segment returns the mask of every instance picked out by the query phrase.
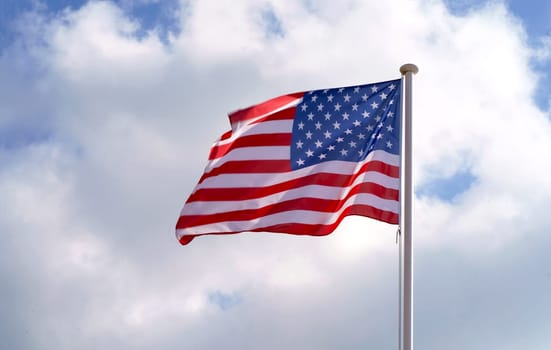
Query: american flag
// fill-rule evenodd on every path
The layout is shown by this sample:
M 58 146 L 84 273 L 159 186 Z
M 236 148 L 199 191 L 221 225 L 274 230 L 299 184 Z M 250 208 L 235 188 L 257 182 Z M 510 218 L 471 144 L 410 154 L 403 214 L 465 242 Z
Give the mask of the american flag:
M 212 147 L 204 173 L 183 207 L 176 225 L 176 236 L 181 244 L 188 244 L 196 235 L 225 234 L 254 231 L 320 236 L 330 234 L 347 215 L 360 215 L 397 225 L 399 217 L 401 94 L 401 79 L 389 81 L 355 86 L 296 93 L 280 96 L 229 115 L 232 130 L 222 135 Z

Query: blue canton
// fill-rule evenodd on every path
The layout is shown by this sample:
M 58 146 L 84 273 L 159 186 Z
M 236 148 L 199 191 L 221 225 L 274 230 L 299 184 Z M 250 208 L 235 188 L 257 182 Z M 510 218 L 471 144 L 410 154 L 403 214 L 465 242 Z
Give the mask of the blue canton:
M 291 162 L 292 169 L 299 169 L 326 161 L 335 160 L 357 162 L 365 159 L 372 150 L 382 150 L 394 154 L 399 154 L 400 150 L 401 101 L 401 79 L 390 81 L 349 87 L 312 91 L 305 93 L 303 99 L 297 106 L 293 127 L 291 147 Z

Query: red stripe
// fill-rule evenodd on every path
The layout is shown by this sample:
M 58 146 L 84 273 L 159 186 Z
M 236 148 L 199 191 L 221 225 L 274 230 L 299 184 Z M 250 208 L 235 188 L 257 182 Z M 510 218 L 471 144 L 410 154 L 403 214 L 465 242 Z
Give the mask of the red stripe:
M 283 173 L 291 171 L 290 162 L 289 160 L 258 160 L 254 161 L 229 161 L 207 173 L 203 174 L 199 181 L 199 185 L 207 178 L 223 174 L 239 174 L 256 173 L 260 174 L 271 173 Z
M 199 202 L 210 202 L 233 201 L 248 200 L 260 198 L 301 187 L 311 185 L 316 185 L 336 187 L 348 187 L 356 179 L 357 175 L 314 174 L 299 179 L 287 181 L 276 185 L 266 187 L 238 188 L 211 188 L 198 190 L 190 196 L 186 203 Z M 394 191 L 398 191 L 378 184 L 386 191 L 379 191 L 377 195 L 382 198 L 389 199 L 396 199 Z
M 345 175 L 341 174 L 321 173 L 309 175 L 270 186 L 246 188 L 212 188 L 200 189 L 190 195 L 186 203 L 201 201 L 228 201 L 247 200 L 259 198 L 297 188 L 309 185 L 318 185 L 336 187 L 348 187 L 355 181 L 357 177 L 361 175 L 366 171 L 376 171 L 376 169 L 368 168 L 355 174 Z M 370 165 L 373 163 L 369 163 L 365 165 Z
M 296 107 L 290 107 L 267 116 L 261 118 L 256 120 L 250 124 L 256 124 L 268 121 L 287 120 L 294 120 L 296 113 Z
M 250 230 L 249 232 L 266 232 L 283 233 L 297 235 L 324 236 L 332 233 L 345 217 L 351 215 L 357 215 L 364 216 L 392 224 L 399 224 L 399 217 L 397 213 L 382 210 L 371 206 L 363 205 L 353 205 L 346 208 L 334 223 L 328 225 L 312 224 L 284 223 Z M 201 235 L 187 235 L 181 237 L 179 241 L 183 246 L 191 242 L 193 238 Z M 202 234 L 202 235 L 233 234 L 241 232 L 221 232 Z
M 180 216 L 176 228 L 186 228 L 220 222 L 231 221 L 241 221 L 254 220 L 272 214 L 293 210 L 306 210 L 333 213 L 339 211 L 348 199 L 356 194 L 363 193 L 369 193 L 379 197 L 398 201 L 399 197 L 398 190 L 388 189 L 375 183 L 363 183 L 352 187 L 349 193 L 343 199 L 329 199 L 311 198 L 307 197 L 283 201 L 257 208 L 231 211 L 221 213 L 202 215 L 192 215 Z
M 226 132 L 220 137 L 220 140 L 224 140 L 230 138 L 232 134 L 232 131 L 231 130 Z
M 293 135 L 289 133 L 276 133 L 274 134 L 263 134 L 242 136 L 234 141 L 234 142 L 218 146 L 214 145 L 211 149 L 211 152 L 209 156 L 209 160 L 220 158 L 227 154 L 229 152 L 234 149 L 245 147 L 279 146 L 288 146 L 290 143 Z
M 347 175 L 340 175 L 329 173 L 320 173 L 284 182 L 280 184 L 252 189 L 255 191 L 261 191 L 267 188 L 272 188 L 283 185 L 283 188 L 271 193 L 274 193 L 291 188 L 303 186 L 307 184 L 302 179 L 309 181 L 322 181 L 327 176 L 327 180 L 322 183 L 316 183 L 331 186 L 344 186 L 340 183 L 349 184 L 360 174 L 369 171 L 379 172 L 394 178 L 399 178 L 399 167 L 390 165 L 380 161 L 369 161 L 357 170 L 355 174 Z M 230 161 L 202 175 L 199 184 L 203 182 L 207 178 L 224 174 L 234 174 L 257 173 L 261 174 L 272 173 L 282 173 L 291 171 L 289 160 L 258 160 L 254 161 Z M 348 180 L 350 176 L 355 176 L 352 180 Z M 212 189 L 219 192 L 222 189 Z M 294 181 L 298 181 L 296 187 Z M 199 189 L 196 193 L 203 190 Z M 334 181 L 332 185 L 330 181 Z
M 281 96 L 271 99 L 259 104 L 243 109 L 234 112 L 229 115 L 231 124 L 232 124 L 232 130 L 234 124 L 255 118 L 261 116 L 286 105 L 302 97 L 305 93 L 301 92 Z

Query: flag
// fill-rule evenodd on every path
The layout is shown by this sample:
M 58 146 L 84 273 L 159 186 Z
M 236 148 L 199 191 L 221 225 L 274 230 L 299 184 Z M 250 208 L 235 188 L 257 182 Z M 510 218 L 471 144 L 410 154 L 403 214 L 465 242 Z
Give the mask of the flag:
M 401 79 L 388 81 L 355 86 L 296 93 L 280 96 L 229 115 L 231 130 L 222 135 L 212 147 L 204 173 L 183 207 L 176 225 L 176 236 L 183 246 L 199 235 L 228 234 L 249 231 L 271 232 L 318 236 L 330 234 L 347 215 L 360 215 L 397 225 L 399 217 L 401 94 Z

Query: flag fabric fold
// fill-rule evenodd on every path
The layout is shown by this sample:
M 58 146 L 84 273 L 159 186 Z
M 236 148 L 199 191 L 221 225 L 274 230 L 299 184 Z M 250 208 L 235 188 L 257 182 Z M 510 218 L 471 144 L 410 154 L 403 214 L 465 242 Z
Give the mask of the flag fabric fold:
M 399 217 L 401 99 L 401 79 L 389 81 L 362 85 L 297 93 L 280 96 L 229 115 L 231 130 L 222 135 L 212 147 L 204 173 L 183 207 L 176 225 L 176 236 L 181 244 L 188 244 L 195 236 L 256 231 L 318 236 L 330 234 L 347 215 L 360 215 L 397 225 Z

